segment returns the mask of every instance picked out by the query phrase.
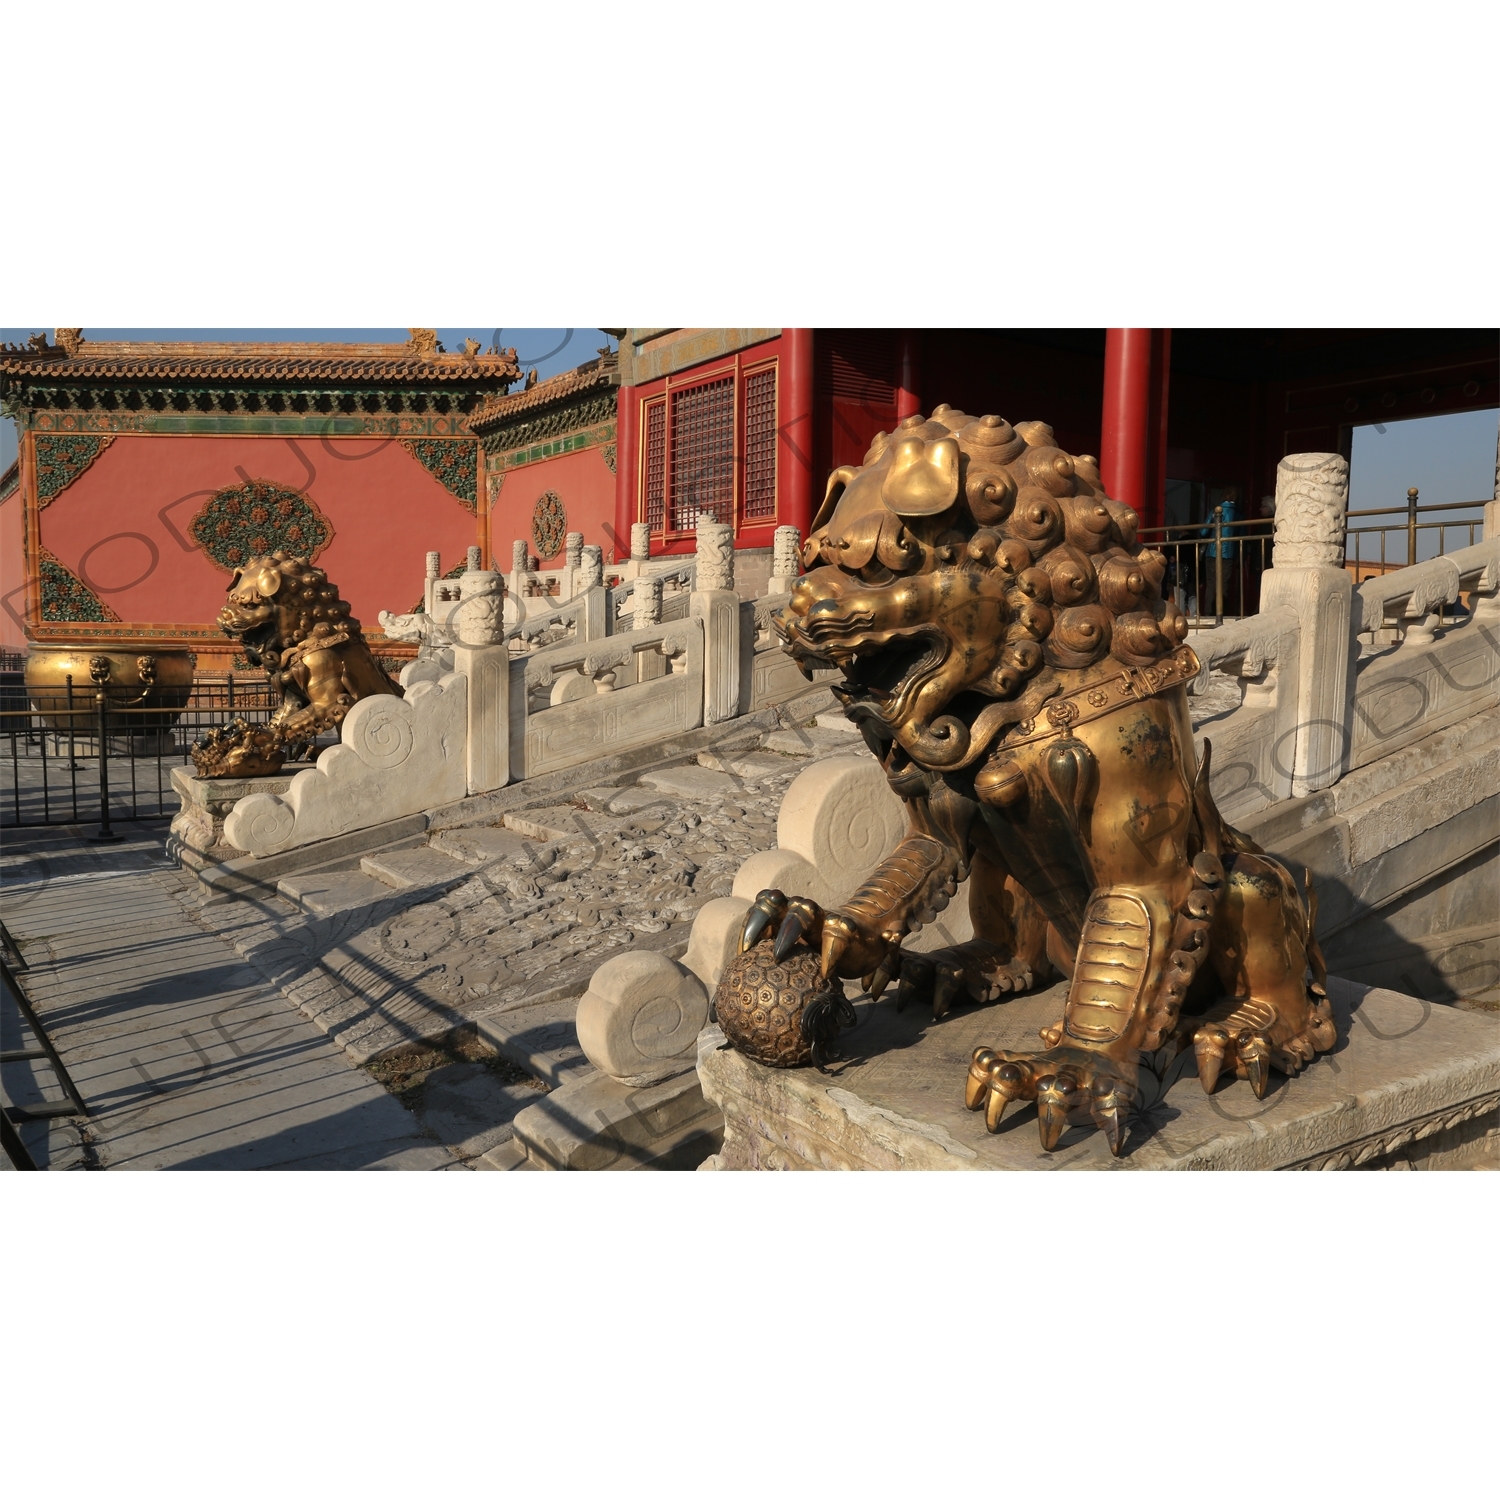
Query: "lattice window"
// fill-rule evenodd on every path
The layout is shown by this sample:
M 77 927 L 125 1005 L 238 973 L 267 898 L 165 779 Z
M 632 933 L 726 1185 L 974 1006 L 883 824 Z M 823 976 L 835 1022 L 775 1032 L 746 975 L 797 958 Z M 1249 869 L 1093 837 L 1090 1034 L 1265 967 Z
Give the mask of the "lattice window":
M 642 452 L 640 508 L 637 515 L 661 541 L 692 534 L 701 521 L 713 520 L 741 527 L 773 525 L 777 517 L 778 394 L 776 364 L 772 361 L 746 372 L 736 369 L 677 386 L 644 401 L 640 409 Z
M 662 533 L 665 516 L 666 440 L 666 406 L 664 402 L 656 402 L 649 406 L 646 413 L 645 466 L 645 518 L 653 534 Z
M 732 376 L 671 393 L 671 529 L 680 532 L 695 530 L 700 520 L 727 522 L 732 519 L 734 438 L 734 380 Z
M 745 380 L 745 466 L 743 516 L 746 521 L 773 519 L 776 513 L 776 410 L 777 406 L 776 369 L 772 367 L 751 373 Z

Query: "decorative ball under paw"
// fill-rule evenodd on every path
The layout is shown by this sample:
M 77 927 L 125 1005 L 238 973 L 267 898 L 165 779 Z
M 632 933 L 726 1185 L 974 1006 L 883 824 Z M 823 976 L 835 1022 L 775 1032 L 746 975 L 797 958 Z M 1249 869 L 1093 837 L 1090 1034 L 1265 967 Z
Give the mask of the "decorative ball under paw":
M 841 1027 L 854 1025 L 856 1017 L 840 986 L 822 977 L 819 955 L 800 943 L 782 964 L 774 961 L 772 937 L 768 936 L 726 966 L 713 999 L 717 1021 L 731 1045 L 742 1054 L 768 1066 L 786 1068 L 812 1063 L 820 1068 L 835 1055 L 831 1047 Z

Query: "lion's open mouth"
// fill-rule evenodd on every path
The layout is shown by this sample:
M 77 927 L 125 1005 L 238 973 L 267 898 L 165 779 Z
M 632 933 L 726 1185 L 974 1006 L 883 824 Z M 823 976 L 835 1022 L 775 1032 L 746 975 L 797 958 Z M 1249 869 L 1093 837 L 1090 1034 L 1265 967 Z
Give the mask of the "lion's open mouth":
M 867 647 L 841 664 L 847 681 L 862 695 L 884 704 L 899 696 L 908 683 L 926 679 L 941 662 L 945 654 L 943 638 L 923 633 L 894 639 L 886 643 Z

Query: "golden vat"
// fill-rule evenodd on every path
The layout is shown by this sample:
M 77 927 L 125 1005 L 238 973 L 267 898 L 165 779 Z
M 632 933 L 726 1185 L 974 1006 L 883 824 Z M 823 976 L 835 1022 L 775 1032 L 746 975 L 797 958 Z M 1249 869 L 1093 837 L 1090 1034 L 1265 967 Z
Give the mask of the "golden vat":
M 141 651 L 86 643 L 66 646 L 32 646 L 25 662 L 25 684 L 32 705 L 50 729 L 66 732 L 70 726 L 81 733 L 95 728 L 96 696 L 101 678 L 112 708 L 107 721 L 108 732 L 115 735 L 164 730 L 174 724 L 191 696 L 195 665 L 193 653 L 185 649 Z

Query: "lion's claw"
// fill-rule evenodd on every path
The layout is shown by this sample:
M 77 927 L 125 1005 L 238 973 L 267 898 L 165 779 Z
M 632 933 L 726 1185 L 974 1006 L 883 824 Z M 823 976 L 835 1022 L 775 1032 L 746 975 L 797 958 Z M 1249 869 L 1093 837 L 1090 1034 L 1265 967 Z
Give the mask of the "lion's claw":
M 901 961 L 901 987 L 896 1005 L 899 1011 L 913 999 L 931 1000 L 935 1020 L 947 1014 L 956 998 L 966 997 L 982 1004 L 1030 988 L 1034 978 L 1030 966 L 998 945 L 982 940 L 973 941 L 925 954 L 903 953 Z
M 776 962 L 784 962 L 800 941 L 820 954 L 822 975 L 829 978 L 861 978 L 877 997 L 899 970 L 900 952 L 885 935 L 871 935 L 846 911 L 825 912 L 819 904 L 805 897 L 788 897 L 778 889 L 761 890 L 743 920 L 738 951 L 743 954 L 769 933 L 774 940 L 773 952 Z
M 760 892 L 745 917 L 739 941 L 738 952 L 742 954 L 748 951 L 757 943 L 768 928 L 774 932 L 786 910 L 786 898 L 780 891 L 769 889 Z
M 1114 1157 L 1123 1149 L 1128 1117 L 1139 1095 L 1134 1083 L 1125 1077 L 1123 1067 L 1108 1057 L 1074 1048 L 1055 1047 L 1040 1055 L 1014 1055 L 982 1047 L 973 1052 L 966 1082 L 965 1103 L 970 1110 L 984 1109 L 987 1130 L 997 1132 L 1007 1108 L 1015 1100 L 1036 1101 L 1042 1150 L 1052 1152 L 1068 1127 L 1087 1115 L 1104 1133 Z
M 1315 996 L 1305 1008 L 1240 997 L 1223 1001 L 1201 1018 L 1191 1038 L 1200 1080 L 1206 1092 L 1212 1093 L 1223 1071 L 1248 1081 L 1257 1099 L 1263 1099 L 1269 1089 L 1272 1068 L 1292 1077 L 1321 1051 L 1330 1049 L 1337 1037 L 1326 998 Z

